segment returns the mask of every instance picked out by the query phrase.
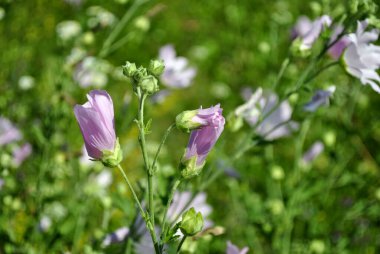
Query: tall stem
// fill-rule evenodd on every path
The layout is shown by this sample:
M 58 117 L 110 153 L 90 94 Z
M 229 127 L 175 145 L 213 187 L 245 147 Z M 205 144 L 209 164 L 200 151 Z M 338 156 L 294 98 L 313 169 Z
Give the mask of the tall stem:
M 178 246 L 176 253 L 179 253 L 181 248 L 187 237 L 188 236 L 183 236 L 182 240 L 181 241 Z
M 169 126 L 169 127 L 166 131 L 158 148 L 153 161 L 151 167 L 152 170 L 155 171 L 155 165 L 157 161 L 158 157 L 162 147 L 164 144 L 167 138 L 172 130 L 176 125 L 175 123 L 174 123 Z
M 175 191 L 176 191 L 181 182 L 181 179 L 177 179 L 173 185 L 173 186 L 170 193 L 169 194 L 168 201 L 166 205 L 164 210 L 162 219 L 161 223 L 162 227 L 162 237 L 165 237 L 166 231 L 165 226 L 166 228 L 166 218 L 167 212 L 173 199 Z

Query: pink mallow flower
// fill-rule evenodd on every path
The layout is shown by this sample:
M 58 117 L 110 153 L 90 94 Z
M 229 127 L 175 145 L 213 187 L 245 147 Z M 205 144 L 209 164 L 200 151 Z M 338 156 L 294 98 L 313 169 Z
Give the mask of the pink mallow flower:
M 160 49 L 159 54 L 159 59 L 163 60 L 165 65 L 165 69 L 163 74 L 161 76 L 161 82 L 168 87 L 173 88 L 184 88 L 189 87 L 191 83 L 197 72 L 195 68 L 189 66 L 188 61 L 185 57 L 177 57 L 176 52 L 173 45 L 165 45 Z
M 244 248 L 240 250 L 237 246 L 233 244 L 229 241 L 227 241 L 227 245 L 226 254 L 244 254 L 248 253 L 249 249 L 248 247 L 244 247 Z
M 12 142 L 21 140 L 22 136 L 21 132 L 7 119 L 2 117 L 0 117 L 0 146 L 2 146 Z
M 190 135 L 190 139 L 183 158 L 182 159 L 182 177 L 188 178 L 199 174 L 205 162 L 206 157 L 215 144 L 222 132 L 224 128 L 225 120 L 222 114 L 222 110 L 219 104 L 215 106 L 205 109 L 201 109 L 194 111 L 187 111 L 190 117 L 192 112 L 197 113 L 191 117 L 191 122 L 195 124 L 195 129 L 193 129 Z M 186 122 L 186 116 L 182 119 Z
M 380 93 L 380 89 L 379 85 L 380 81 L 380 77 L 377 72 L 380 66 L 380 47 L 370 43 L 370 42 L 377 41 L 379 36 L 379 31 L 375 29 L 368 32 L 364 32 L 368 24 L 365 20 L 361 22 L 358 22 L 357 29 L 356 33 L 349 34 L 349 38 L 351 43 L 347 48 L 344 53 L 343 58 L 345 64 L 345 68 L 348 73 L 355 77 L 359 79 L 363 85 L 369 84 L 376 92 Z
M 30 156 L 32 152 L 32 147 L 28 142 L 20 147 L 16 146 L 13 150 L 13 165 L 17 167 L 18 167 L 22 164 L 24 160 Z
M 331 57 L 336 60 L 339 59 L 343 52 L 346 48 L 351 42 L 348 36 L 346 35 L 344 35 L 329 48 L 328 52 Z M 334 30 L 329 42 L 330 44 L 334 42 L 337 38 L 343 31 L 344 30 L 343 26 L 339 25 L 338 25 L 336 26 L 335 26 Z
M 106 91 L 100 90 L 92 90 L 87 96 L 88 100 L 89 101 L 82 105 L 76 105 L 74 108 L 74 112 L 82 133 L 88 155 L 95 160 L 100 160 L 107 166 L 114 167 L 121 161 L 121 153 L 119 144 L 116 138 L 114 122 L 114 112 L 112 99 Z

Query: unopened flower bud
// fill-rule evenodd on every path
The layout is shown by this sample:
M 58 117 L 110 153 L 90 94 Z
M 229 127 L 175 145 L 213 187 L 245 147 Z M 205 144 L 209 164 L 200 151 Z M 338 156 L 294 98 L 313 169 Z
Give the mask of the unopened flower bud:
M 202 214 L 199 211 L 197 214 L 194 208 L 190 208 L 189 210 L 185 212 L 182 216 L 182 220 L 180 223 L 180 229 L 182 233 L 186 236 L 193 236 L 201 231 L 203 227 L 204 223 Z
M 157 77 L 161 75 L 164 71 L 165 67 L 164 62 L 161 60 L 151 60 L 148 69 L 150 73 Z
M 123 73 L 125 76 L 130 78 L 133 77 L 137 69 L 135 63 L 131 63 L 127 61 L 125 65 L 121 67 L 123 68 Z
M 197 121 L 197 118 L 195 118 L 197 115 L 199 111 L 200 110 L 188 110 L 190 111 L 185 111 L 176 116 L 176 127 L 181 130 L 188 133 L 189 131 L 197 129 L 204 125 L 199 121 Z
M 143 77 L 139 82 L 139 86 L 145 94 L 146 93 L 150 95 L 153 94 L 158 91 L 159 91 L 158 81 L 157 80 L 154 76 L 150 75 Z
M 193 156 L 188 159 L 186 159 L 186 153 L 183 158 L 181 160 L 180 166 L 181 176 L 185 179 L 189 179 L 198 175 L 199 175 L 203 168 L 205 164 L 205 161 L 201 163 L 203 164 L 197 165 L 197 162 L 198 156 Z
M 146 68 L 145 68 L 141 66 L 133 73 L 133 79 L 138 82 L 143 78 L 147 76 L 148 75 L 147 72 Z

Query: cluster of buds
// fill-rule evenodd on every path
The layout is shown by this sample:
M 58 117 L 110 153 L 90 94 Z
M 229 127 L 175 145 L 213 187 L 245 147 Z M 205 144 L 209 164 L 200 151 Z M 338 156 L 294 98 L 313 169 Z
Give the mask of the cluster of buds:
M 137 94 L 139 89 L 146 94 L 151 95 L 159 91 L 158 81 L 158 77 L 164 72 L 165 67 L 163 61 L 159 60 L 151 60 L 148 69 L 141 66 L 137 68 L 135 63 L 131 63 L 127 61 L 123 68 L 123 74 L 131 80 L 132 86 L 135 93 Z
M 204 224 L 203 216 L 200 212 L 196 212 L 194 208 L 190 208 L 190 209 L 183 213 L 181 222 L 179 224 L 180 231 L 186 236 L 193 236 L 200 232 L 203 228 Z

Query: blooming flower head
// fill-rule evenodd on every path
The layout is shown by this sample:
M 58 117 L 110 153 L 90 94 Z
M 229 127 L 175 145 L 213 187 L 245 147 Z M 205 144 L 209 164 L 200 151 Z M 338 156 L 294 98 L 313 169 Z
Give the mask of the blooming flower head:
M 2 117 L 0 117 L 0 146 L 2 146 L 12 142 L 21 140 L 22 136 L 21 132 L 7 119 Z
M 359 79 L 363 85 L 370 85 L 376 92 L 380 93 L 380 89 L 379 85 L 380 81 L 380 77 L 377 71 L 380 66 L 380 47 L 370 43 L 377 40 L 379 36 L 379 31 L 375 29 L 368 32 L 364 32 L 367 26 L 367 21 L 358 22 L 356 33 L 349 34 L 349 38 L 351 43 L 347 48 L 344 53 L 343 58 L 345 65 L 346 71 L 353 76 Z
M 313 112 L 323 105 L 328 105 L 329 103 L 329 99 L 333 94 L 335 91 L 335 86 L 331 86 L 324 90 L 317 90 L 311 100 L 311 101 L 304 105 L 304 110 L 306 111 Z
M 286 100 L 279 103 L 277 95 L 271 92 L 263 92 L 261 88 L 258 88 L 251 96 L 251 98 L 244 104 L 238 107 L 235 111 L 236 116 L 244 118 L 248 124 L 255 128 L 256 133 L 264 139 L 269 141 L 290 135 L 294 131 L 298 129 L 298 123 L 291 121 L 292 109 L 288 101 Z M 264 119 L 260 122 L 260 117 L 264 117 Z
M 164 61 L 165 66 L 165 70 L 161 77 L 161 82 L 165 85 L 171 88 L 184 88 L 188 87 L 191 83 L 196 74 L 196 69 L 188 66 L 188 60 L 184 57 L 177 57 L 174 47 L 171 45 L 165 45 L 160 49 L 159 54 L 159 58 Z
M 205 162 L 206 157 L 215 144 L 222 132 L 224 128 L 225 120 L 222 114 L 222 110 L 219 104 L 215 106 L 205 109 L 198 109 L 197 114 L 192 117 L 192 121 L 198 124 L 199 128 L 192 131 L 190 135 L 190 139 L 183 158 L 182 159 L 182 163 L 184 167 L 182 175 L 186 174 L 186 177 L 190 177 L 198 174 L 202 168 Z
M 13 149 L 13 165 L 17 167 L 21 165 L 25 159 L 29 157 L 31 155 L 32 151 L 32 147 L 28 142 L 20 147 L 18 147 L 18 146 Z
M 114 116 L 113 103 L 111 97 L 106 91 L 98 90 L 92 90 L 87 96 L 88 100 L 89 101 L 82 105 L 75 105 L 74 112 L 82 133 L 88 155 L 96 160 L 100 160 L 107 166 L 116 166 L 121 160 L 121 153 L 119 144 L 116 138 L 114 123 Z
M 77 21 L 71 20 L 67 20 L 61 22 L 57 25 L 56 30 L 58 37 L 63 41 L 68 41 L 73 39 L 78 36 L 81 32 L 81 30 L 82 30 L 80 25 Z
M 226 254 L 244 254 L 248 253 L 249 249 L 248 247 L 244 247 L 244 248 L 240 250 L 237 246 L 233 244 L 229 241 L 228 240 L 227 245 Z
M 343 52 L 346 48 L 351 42 L 348 36 L 346 35 L 344 35 L 329 48 L 328 52 L 331 57 L 336 60 L 341 56 Z M 333 43 L 337 38 L 343 31 L 343 26 L 339 25 L 334 27 L 333 33 L 330 39 L 329 43 Z
M 300 19 L 296 24 L 295 28 L 294 28 L 292 33 L 293 37 L 297 38 L 297 48 L 302 52 L 310 50 L 313 45 L 320 35 L 325 27 L 329 27 L 332 22 L 331 18 L 327 15 L 323 15 L 312 22 L 303 16 Z

